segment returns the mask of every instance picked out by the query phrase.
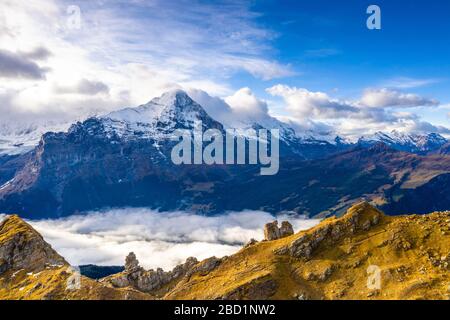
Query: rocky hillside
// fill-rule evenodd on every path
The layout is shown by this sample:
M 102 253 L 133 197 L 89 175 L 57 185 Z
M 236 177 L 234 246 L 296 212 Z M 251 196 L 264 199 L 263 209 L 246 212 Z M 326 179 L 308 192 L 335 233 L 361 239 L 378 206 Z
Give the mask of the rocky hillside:
M 419 216 L 388 216 L 366 203 L 360 203 L 350 208 L 343 217 L 326 219 L 312 229 L 293 234 L 289 223 L 283 222 L 280 229 L 276 223 L 267 224 L 265 230 L 266 240 L 261 242 L 251 241 L 237 253 L 228 257 L 219 258 L 213 257 L 202 261 L 192 258 L 170 271 L 156 270 L 146 270 L 140 266 L 136 257 L 132 252 L 126 259 L 124 271 L 96 281 L 83 277 L 79 278 L 79 287 L 70 286 L 74 276 L 68 264 L 31 227 L 16 216 L 10 216 L 0 226 L 0 298 L 7 299 L 244 299 L 449 299 L 450 263 L 450 212 L 440 212 Z
M 448 143 L 444 145 L 439 151 L 440 155 L 441 154 L 447 155 L 450 154 L 450 143 Z
M 81 276 L 57 253 L 44 240 L 40 234 L 15 214 L 5 219 L 0 225 L 0 299 L 43 299 L 47 300 L 62 299 L 145 299 L 152 298 L 147 295 L 131 289 L 116 289 L 108 288 L 88 278 Z
M 341 219 L 330 218 L 309 230 L 277 240 L 251 244 L 234 255 L 223 259 L 219 265 L 210 272 L 183 278 L 163 296 L 167 299 L 346 299 L 448 299 L 450 294 L 448 286 L 450 278 L 449 268 L 450 260 L 450 235 L 449 231 L 450 213 L 435 213 L 425 216 L 392 217 L 386 216 L 366 203 L 353 206 Z M 368 280 L 372 284 L 374 270 L 379 270 L 380 279 L 379 286 L 368 286 Z

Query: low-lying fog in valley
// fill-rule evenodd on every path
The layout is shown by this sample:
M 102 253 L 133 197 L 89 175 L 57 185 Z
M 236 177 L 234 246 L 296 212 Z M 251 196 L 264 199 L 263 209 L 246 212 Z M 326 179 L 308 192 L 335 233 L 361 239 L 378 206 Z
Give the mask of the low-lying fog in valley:
M 234 253 L 252 238 L 259 240 L 263 239 L 263 227 L 265 223 L 278 219 L 278 221 L 287 220 L 293 224 L 295 232 L 315 226 L 320 220 L 307 219 L 303 217 L 279 216 L 275 217 L 267 212 L 259 211 L 250 211 L 232 212 L 217 216 L 204 216 L 183 212 L 163 212 L 142 208 L 132 208 L 95 212 L 51 220 L 28 221 L 53 247 L 60 254 L 72 265 L 94 264 L 99 265 L 123 265 L 126 255 L 131 251 L 135 252 L 142 266 L 148 269 L 160 267 L 167 270 L 184 261 L 188 256 L 194 256 L 200 260 L 212 256 L 220 257 Z M 4 219 L 5 215 L 0 215 L 0 221 Z

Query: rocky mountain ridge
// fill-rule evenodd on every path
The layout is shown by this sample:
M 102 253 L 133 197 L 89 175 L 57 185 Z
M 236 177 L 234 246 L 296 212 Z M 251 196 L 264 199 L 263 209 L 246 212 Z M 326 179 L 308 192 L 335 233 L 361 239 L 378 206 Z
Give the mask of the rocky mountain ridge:
M 399 151 L 383 142 L 352 145 L 340 140 L 336 144 L 296 137 L 289 128 L 284 127 L 280 147 L 280 169 L 277 175 L 270 177 L 259 176 L 260 166 L 244 165 L 174 165 L 169 156 L 175 142 L 168 138 L 176 128 L 191 128 L 196 120 L 201 120 L 205 128 L 225 129 L 222 124 L 209 117 L 202 107 L 181 91 L 173 91 L 140 107 L 122 110 L 103 117 L 94 117 L 74 125 L 65 133 L 46 133 L 33 151 L 21 156 L 0 156 L 0 213 L 17 213 L 28 218 L 60 217 L 105 208 L 134 207 L 147 207 L 163 211 L 178 210 L 209 214 L 248 209 L 263 210 L 274 213 L 281 211 L 310 216 L 341 214 L 355 201 L 367 200 L 391 213 L 424 213 L 434 210 L 449 209 L 450 201 L 447 196 L 429 203 L 427 193 L 439 192 L 436 181 L 446 181 L 446 174 L 450 173 L 449 155 L 437 152 L 425 155 Z M 412 206 L 407 198 L 414 197 L 424 205 Z
M 358 140 L 358 144 L 366 146 L 381 142 L 397 150 L 413 153 L 424 154 L 438 150 L 448 143 L 448 140 L 439 134 L 435 133 L 421 134 L 412 134 L 404 133 L 394 130 L 390 133 L 378 132 L 372 135 L 362 137 Z
M 252 241 L 238 252 L 230 256 L 219 258 L 214 257 L 201 261 L 191 258 L 171 271 L 155 270 L 144 270 L 139 264 L 135 255 L 131 253 L 126 259 L 124 271 L 96 281 L 84 277 L 80 277 L 80 287 L 67 289 L 68 280 L 72 275 L 67 271 L 68 265 L 64 260 L 59 260 L 63 265 L 53 265 L 53 258 L 62 259 L 53 252 L 37 265 L 29 265 L 10 263 L 0 273 L 0 298 L 7 299 L 231 299 L 450 299 L 448 287 L 450 264 L 450 212 L 438 212 L 421 216 L 405 216 L 389 217 L 365 202 L 352 206 L 343 217 L 326 219 L 311 229 L 272 240 Z M 16 216 L 10 216 L 0 225 L 0 252 L 11 252 L 9 243 L 16 241 L 18 234 L 30 234 L 15 251 L 16 261 L 25 261 L 18 258 L 30 254 L 34 256 L 50 246 L 42 242 L 31 227 Z M 374 269 L 380 278 L 378 285 L 371 286 Z M 34 248 L 31 252 L 27 248 Z
M 94 116 L 87 119 L 88 123 L 97 121 L 102 123 L 107 137 L 111 138 L 115 136 L 130 139 L 148 139 L 157 140 L 166 138 L 165 134 L 176 128 L 189 128 L 194 120 L 201 120 L 206 122 L 206 127 L 228 128 L 229 124 L 221 124 L 211 118 L 204 108 L 190 98 L 185 91 L 177 90 L 169 91 L 145 104 L 135 107 L 129 107 L 103 115 Z M 292 144 L 311 145 L 326 145 L 330 148 L 338 146 L 371 145 L 378 142 L 382 142 L 398 150 L 422 154 L 435 151 L 450 141 L 437 133 L 404 133 L 395 130 L 391 132 L 379 132 L 369 135 L 365 135 L 353 141 L 333 132 L 297 131 L 290 125 L 270 116 L 263 119 L 259 119 L 252 122 L 242 120 L 236 124 L 235 128 L 245 133 L 245 129 L 253 128 L 280 129 L 282 139 Z M 16 155 L 28 152 L 38 145 L 41 136 L 46 133 L 51 132 L 55 133 L 67 131 L 85 121 L 71 125 L 67 123 L 52 123 L 45 125 L 31 124 L 22 128 L 14 128 L 4 125 L 0 129 L 0 155 Z

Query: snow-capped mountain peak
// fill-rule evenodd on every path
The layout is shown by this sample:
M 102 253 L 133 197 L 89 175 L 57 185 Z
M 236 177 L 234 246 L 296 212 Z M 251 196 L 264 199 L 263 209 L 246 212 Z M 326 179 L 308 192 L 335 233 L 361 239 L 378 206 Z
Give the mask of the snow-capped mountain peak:
M 152 100 L 154 103 L 166 106 L 175 106 L 180 107 L 189 106 L 193 104 L 194 102 L 190 97 L 185 91 L 178 89 L 174 89 L 176 90 L 171 90 L 167 92 L 166 92 L 159 97 L 157 97 Z
M 318 132 L 310 130 L 301 130 L 291 123 L 282 121 L 269 115 L 253 119 L 242 118 L 238 120 L 228 121 L 222 118 L 220 123 L 212 118 L 201 105 L 196 102 L 185 92 L 181 90 L 172 90 L 138 107 L 121 109 L 102 116 L 93 117 L 82 123 L 73 124 L 69 132 L 73 132 L 79 129 L 84 129 L 91 134 L 99 134 L 107 138 L 134 139 L 150 139 L 159 145 L 157 141 L 169 138 L 175 129 L 193 129 L 196 121 L 202 121 L 204 131 L 209 128 L 224 129 L 236 129 L 238 134 L 245 135 L 248 129 L 279 129 L 281 140 L 287 145 L 302 152 L 302 150 L 319 146 L 340 148 L 354 145 L 356 141 L 351 141 L 332 132 Z M 421 134 L 404 133 L 395 130 L 389 133 L 379 132 L 359 138 L 357 144 L 367 146 L 378 142 L 382 142 L 395 149 L 415 153 L 425 153 L 437 150 L 449 141 L 437 133 Z M 12 154 L 23 153 L 30 150 L 39 142 L 41 135 L 48 131 L 65 131 L 68 126 L 59 130 L 31 130 L 25 131 L 26 134 L 17 134 L 13 135 L 7 130 L 0 128 L 0 154 Z
M 213 128 L 221 128 L 220 124 L 211 118 L 201 106 L 190 98 L 183 90 L 174 90 L 165 93 L 161 96 L 153 99 L 149 102 L 135 108 L 128 108 L 110 113 L 98 118 L 105 124 L 105 130 L 109 133 L 114 133 L 122 137 L 132 137 L 157 138 L 170 133 L 179 128 L 183 128 L 190 129 L 194 127 L 195 121 L 201 121 L 204 127 Z
M 149 102 L 135 108 L 127 108 L 107 114 L 101 117 L 100 118 L 133 123 L 145 123 L 150 124 L 154 123 L 160 119 L 169 116 L 176 116 L 179 118 L 189 118 L 189 113 L 195 113 L 194 117 L 190 118 L 196 118 L 196 116 L 202 116 L 206 113 L 201 106 L 194 102 L 184 91 L 177 90 L 168 92 L 159 97 L 153 99 Z

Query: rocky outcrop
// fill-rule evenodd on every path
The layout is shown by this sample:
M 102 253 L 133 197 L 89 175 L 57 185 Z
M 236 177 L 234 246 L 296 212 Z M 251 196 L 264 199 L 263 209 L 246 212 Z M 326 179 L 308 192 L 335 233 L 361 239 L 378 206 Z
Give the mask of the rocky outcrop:
M 294 232 L 292 225 L 287 221 L 283 221 L 280 228 L 278 226 L 278 221 L 275 220 L 274 222 L 268 223 L 264 226 L 264 236 L 267 241 L 275 240 L 292 235 Z
M 207 274 L 213 270 L 217 267 L 218 267 L 224 258 L 220 259 L 215 257 L 210 257 L 198 263 L 192 268 L 186 272 L 186 276 L 190 276 L 197 273 L 201 275 L 203 275 Z
M 111 284 L 112 286 L 121 288 L 128 287 L 132 287 L 143 292 L 152 292 L 159 289 L 173 281 L 178 280 L 184 277 L 189 277 L 196 273 L 205 274 L 216 268 L 222 260 L 214 257 L 199 262 L 195 257 L 189 257 L 184 263 L 177 266 L 172 270 L 167 272 L 160 268 L 148 270 L 147 271 L 140 266 L 135 254 L 132 252 L 126 257 L 125 264 L 125 270 L 119 274 L 108 277 L 101 280 L 104 283 Z
M 251 238 L 244 246 L 244 248 L 247 248 L 252 246 L 258 243 L 258 241 L 253 238 Z
M 264 229 L 264 239 L 268 241 L 275 240 L 280 238 L 280 231 L 278 227 L 278 221 L 273 221 L 273 222 L 265 224 Z
M 139 261 L 138 261 L 134 252 L 130 252 L 125 261 L 125 272 L 130 273 L 130 274 L 133 273 L 140 271 L 142 269 L 139 265 Z
M 49 244 L 44 241 L 43 237 L 28 224 L 15 215 L 11 215 L 4 220 L 0 225 L 0 274 L 10 270 L 19 270 L 24 269 L 37 272 L 44 269 L 48 266 L 61 266 L 69 264 L 62 257 L 53 250 Z
M 340 219 L 331 218 L 313 229 L 309 232 L 304 234 L 299 237 L 289 245 L 276 250 L 276 253 L 281 255 L 288 254 L 296 258 L 302 258 L 306 260 L 310 259 L 314 251 L 322 244 L 326 242 L 329 244 L 335 243 L 345 237 L 352 236 L 358 231 L 367 231 L 373 226 L 378 224 L 382 213 L 367 203 L 363 202 L 353 207 Z
M 294 234 L 294 230 L 292 224 L 287 221 L 283 221 L 280 228 L 280 236 L 283 237 L 289 236 Z

